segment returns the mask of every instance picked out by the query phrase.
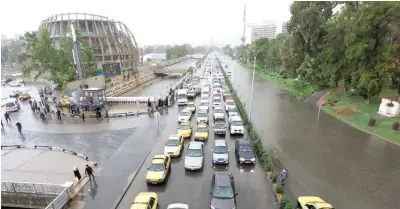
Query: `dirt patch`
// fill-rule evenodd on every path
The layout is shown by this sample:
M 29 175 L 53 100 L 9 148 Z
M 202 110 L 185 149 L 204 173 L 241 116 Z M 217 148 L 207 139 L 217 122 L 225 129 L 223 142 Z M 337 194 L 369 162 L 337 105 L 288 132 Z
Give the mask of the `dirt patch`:
M 353 115 L 354 111 L 355 113 L 355 107 L 353 106 L 345 107 L 341 106 L 343 107 L 334 107 L 334 109 L 336 112 L 336 114 L 344 116 L 349 116 Z

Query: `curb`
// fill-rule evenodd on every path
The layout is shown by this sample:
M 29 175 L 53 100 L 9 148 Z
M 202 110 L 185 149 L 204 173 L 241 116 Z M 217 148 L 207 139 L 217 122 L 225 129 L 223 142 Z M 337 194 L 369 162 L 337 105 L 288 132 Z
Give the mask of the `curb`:
M 87 161 L 94 166 L 97 167 L 98 163 L 94 161 L 89 161 L 89 158 L 81 153 L 76 152 L 68 149 L 57 147 L 48 146 L 44 145 L 1 145 L 1 149 L 16 149 L 20 148 L 33 149 L 52 150 L 60 151 L 63 152 L 71 154 L 79 157 Z

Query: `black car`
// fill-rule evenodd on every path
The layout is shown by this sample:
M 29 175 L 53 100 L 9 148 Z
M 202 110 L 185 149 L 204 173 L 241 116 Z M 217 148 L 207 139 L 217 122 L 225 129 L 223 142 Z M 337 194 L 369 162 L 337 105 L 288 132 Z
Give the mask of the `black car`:
M 238 163 L 243 164 L 255 164 L 256 162 L 252 144 L 251 144 L 250 140 L 242 139 L 237 139 L 235 143 L 235 153 L 237 160 Z
M 210 196 L 210 202 L 211 208 L 226 209 L 232 209 L 236 208 L 236 197 L 239 193 L 236 193 L 234 182 L 234 178 L 232 174 L 224 172 L 215 172 L 213 175 L 212 179 Z

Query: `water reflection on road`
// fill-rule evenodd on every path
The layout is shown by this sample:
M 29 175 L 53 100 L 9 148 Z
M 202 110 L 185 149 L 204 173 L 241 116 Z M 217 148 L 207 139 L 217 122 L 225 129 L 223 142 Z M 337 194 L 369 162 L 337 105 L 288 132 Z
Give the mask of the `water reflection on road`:
M 260 134 L 263 133 L 263 144 L 269 148 L 274 148 L 278 150 L 286 167 L 289 171 L 290 177 L 287 191 L 292 194 L 293 200 L 298 195 L 317 195 L 330 202 L 337 208 L 360 208 L 369 209 L 378 208 L 387 209 L 400 208 L 400 181 L 396 180 L 400 178 L 400 147 L 353 128 L 322 112 L 317 122 L 317 110 L 314 106 L 295 99 L 285 91 L 257 76 L 254 82 L 253 103 L 251 114 L 253 123 Z M 248 112 L 252 76 L 252 72 L 238 64 L 234 65 L 233 61 L 229 59 L 224 59 L 224 63 L 228 64 L 229 69 L 234 72 L 232 76 L 233 84 L 241 99 L 246 104 L 246 108 Z

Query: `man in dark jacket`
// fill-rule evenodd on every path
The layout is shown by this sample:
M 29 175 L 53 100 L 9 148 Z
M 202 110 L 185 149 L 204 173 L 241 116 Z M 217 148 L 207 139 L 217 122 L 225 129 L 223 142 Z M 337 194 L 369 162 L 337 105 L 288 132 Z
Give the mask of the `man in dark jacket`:
M 93 178 L 93 181 L 95 181 L 94 174 L 94 170 L 88 165 L 86 165 L 85 171 L 85 175 L 88 176 L 90 181 L 92 181 Z
M 17 122 L 16 125 L 17 127 L 19 132 L 21 133 L 22 129 L 22 124 L 19 122 Z

